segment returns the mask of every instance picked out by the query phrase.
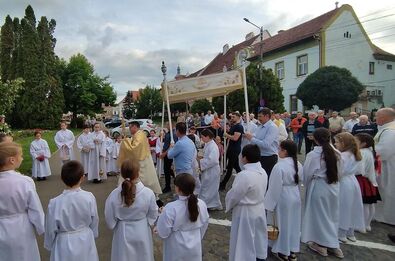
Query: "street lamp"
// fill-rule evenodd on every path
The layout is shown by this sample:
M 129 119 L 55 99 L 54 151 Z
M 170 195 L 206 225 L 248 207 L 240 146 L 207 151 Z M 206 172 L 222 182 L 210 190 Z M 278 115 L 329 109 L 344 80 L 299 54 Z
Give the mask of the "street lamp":
M 252 25 L 260 30 L 260 57 L 259 72 L 260 80 L 262 80 L 262 73 L 263 55 L 263 26 L 259 26 L 252 22 L 248 19 L 247 18 L 243 18 L 244 21 Z M 260 88 L 260 102 L 262 99 L 262 88 Z

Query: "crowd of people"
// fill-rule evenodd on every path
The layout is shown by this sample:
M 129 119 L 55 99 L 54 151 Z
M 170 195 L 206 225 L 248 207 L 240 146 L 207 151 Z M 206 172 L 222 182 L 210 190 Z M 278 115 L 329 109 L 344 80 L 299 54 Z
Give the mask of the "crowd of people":
M 395 111 L 390 108 L 380 109 L 376 115 L 376 123 L 369 122 L 367 116 L 351 113 L 347 122 L 334 111 L 328 120 L 323 111 L 309 112 L 307 119 L 299 112 L 293 120 L 288 113 L 274 113 L 268 108 L 261 108 L 257 116 L 231 112 L 226 119 L 210 112 L 196 117 L 180 115 L 172 131 L 169 124 L 156 135 L 155 130 L 147 137 L 137 121 L 129 123 L 131 138 L 118 137 L 113 141 L 106 130 L 102 131 L 99 123 L 95 123 L 93 132 L 87 126 L 76 142 L 82 161 L 76 161 L 76 153 L 73 149 L 75 138 L 64 122 L 55 137 L 62 163 L 61 178 L 67 188 L 63 193 L 50 201 L 45 216 L 32 179 L 16 171 L 23 160 L 21 146 L 8 138 L 6 134 L 1 136 L 0 153 L 0 251 L 5 260 L 40 260 L 35 234 L 45 234 L 44 246 L 51 252 L 51 260 L 99 260 L 94 240 L 98 235 L 98 217 L 96 200 L 93 194 L 80 188 L 85 176 L 94 183 L 100 183 L 107 178 L 107 174 L 119 174 L 119 186 L 112 191 L 105 202 L 105 222 L 113 232 L 111 260 L 128 260 L 134 257 L 144 260 L 154 260 L 152 234 L 156 235 L 163 240 L 163 260 L 202 260 L 202 240 L 208 228 L 209 211 L 223 211 L 219 191 L 227 190 L 225 198 L 225 212 L 232 212 L 229 252 L 229 260 L 265 260 L 269 249 L 280 260 L 297 260 L 301 242 L 306 243 L 311 250 L 323 256 L 333 255 L 339 258 L 345 257 L 339 244 L 357 241 L 355 231 L 366 233 L 372 230 L 372 219 L 395 226 L 395 211 L 392 206 L 395 199 L 395 180 L 392 174 L 395 170 L 395 152 L 391 149 L 395 144 Z M 41 132 L 37 130 L 30 151 L 33 161 L 32 176 L 41 181 L 51 174 L 48 159 L 51 155 L 46 141 L 41 138 Z M 172 191 L 171 180 L 173 176 L 175 199 L 164 206 L 158 195 Z M 306 157 L 303 165 L 297 160 L 304 140 Z M 161 189 L 158 176 L 165 175 L 165 187 Z M 228 189 L 234 169 L 237 174 Z M 302 210 L 302 193 L 305 193 L 305 204 Z M 226 160 L 225 169 L 221 167 L 221 160 Z M 395 241 L 395 235 L 389 234 L 390 239 Z

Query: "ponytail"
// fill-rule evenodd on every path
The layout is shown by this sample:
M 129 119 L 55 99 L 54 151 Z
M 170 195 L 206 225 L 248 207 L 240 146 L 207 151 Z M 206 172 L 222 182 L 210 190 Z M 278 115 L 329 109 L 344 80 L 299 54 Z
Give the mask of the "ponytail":
M 193 193 L 193 192 L 195 188 L 195 181 L 194 177 L 190 174 L 183 173 L 176 176 L 174 183 L 179 189 L 182 193 L 183 195 L 188 197 L 187 204 L 188 204 L 189 220 L 192 222 L 196 222 L 199 215 L 198 198 Z
M 297 184 L 299 184 L 298 166 L 297 153 L 297 147 L 296 143 L 290 140 L 285 140 L 280 143 L 280 148 L 286 151 L 287 152 L 287 156 L 292 158 L 294 163 L 295 172 L 294 177 L 294 182 Z
M 122 200 L 125 206 L 129 207 L 134 203 L 136 195 L 136 185 L 135 180 L 138 178 L 139 174 L 139 164 L 134 161 L 130 160 L 126 160 L 122 163 L 121 168 L 121 174 L 124 179 L 125 179 L 121 185 L 122 189 L 121 194 Z
M 294 182 L 297 184 L 299 184 L 298 166 L 298 162 L 296 157 L 292 157 L 293 159 L 295 171 L 294 178 Z

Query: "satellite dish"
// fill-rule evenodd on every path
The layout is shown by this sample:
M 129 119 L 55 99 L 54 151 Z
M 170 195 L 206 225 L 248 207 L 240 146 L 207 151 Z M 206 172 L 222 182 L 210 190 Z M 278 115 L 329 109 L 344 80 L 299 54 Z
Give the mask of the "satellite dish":
M 249 48 L 245 48 L 241 50 L 240 50 L 237 55 L 237 66 L 239 67 L 243 65 L 250 56 L 250 50 Z

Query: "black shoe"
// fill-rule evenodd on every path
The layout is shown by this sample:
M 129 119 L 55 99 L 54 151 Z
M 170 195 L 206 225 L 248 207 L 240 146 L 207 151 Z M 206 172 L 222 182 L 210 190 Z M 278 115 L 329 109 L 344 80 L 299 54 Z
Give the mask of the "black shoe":
M 43 179 L 41 177 L 37 177 L 36 181 L 37 180 L 38 181 L 42 181 Z
M 169 187 L 165 187 L 162 191 L 162 193 L 167 193 L 171 192 L 171 188 Z
M 388 234 L 388 238 L 394 243 L 395 243 L 395 234 Z
M 43 176 L 42 180 L 46 180 L 48 178 L 44 177 Z
M 219 191 L 225 191 L 226 187 L 226 185 L 222 184 L 220 184 L 219 189 Z
M 159 198 L 157 201 L 156 199 L 156 203 L 159 209 L 160 208 L 164 206 L 163 200 L 162 202 Z
M 96 179 L 95 180 L 94 178 L 93 183 L 98 184 L 102 182 L 102 180 Z

